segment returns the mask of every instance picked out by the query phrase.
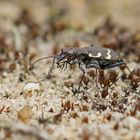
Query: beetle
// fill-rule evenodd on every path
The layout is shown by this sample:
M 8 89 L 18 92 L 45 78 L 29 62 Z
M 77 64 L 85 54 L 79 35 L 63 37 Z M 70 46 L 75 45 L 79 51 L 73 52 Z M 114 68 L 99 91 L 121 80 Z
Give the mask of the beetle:
M 47 57 L 42 57 L 44 58 L 39 59 L 33 63 L 33 67 L 35 63 L 43 59 L 50 58 L 54 57 L 53 58 L 53 60 L 52 65 L 48 73 L 47 78 L 50 78 L 50 76 L 54 67 L 54 64 L 56 64 L 58 69 L 59 68 L 60 68 L 64 70 L 66 69 L 68 64 L 70 65 L 77 64 L 79 68 L 82 72 L 83 73 L 81 78 L 79 84 L 77 92 L 80 92 L 80 86 L 86 71 L 86 69 L 90 69 L 95 68 L 96 70 L 96 75 L 97 75 L 99 69 L 107 69 L 115 67 L 122 65 L 125 65 L 126 67 L 129 71 L 131 73 L 130 69 L 128 67 L 122 58 L 121 60 L 115 51 L 111 49 L 107 48 L 99 47 L 92 45 L 89 46 L 81 48 L 65 48 L 61 49 L 61 53 L 59 55 Z M 96 76 L 96 86 L 98 87 L 98 76 Z

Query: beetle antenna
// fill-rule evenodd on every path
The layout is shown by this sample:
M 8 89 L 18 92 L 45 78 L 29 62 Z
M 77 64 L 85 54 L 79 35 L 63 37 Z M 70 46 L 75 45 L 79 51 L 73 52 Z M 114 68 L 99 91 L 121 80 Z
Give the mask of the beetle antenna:
M 53 58 L 57 56 L 60 56 L 58 55 L 54 55 L 56 56 L 43 57 L 39 59 L 38 59 L 34 62 L 32 63 L 30 69 L 32 70 L 33 69 L 35 64 L 40 61 L 44 59 Z
M 42 60 L 50 58 L 54 58 L 58 56 L 60 55 L 54 55 L 56 56 L 43 57 L 39 59 L 38 59 L 31 64 L 30 70 L 32 70 L 37 62 L 41 61 Z M 45 76 L 46 77 L 42 79 L 35 82 L 33 83 L 40 83 L 44 81 L 48 76 L 49 75 Z M 53 65 L 54 63 L 54 59 L 53 60 Z M 52 68 L 51 67 L 51 69 L 52 69 Z M 51 70 L 50 69 L 50 71 L 51 71 Z M 49 73 L 50 73 L 50 72 L 49 71 Z

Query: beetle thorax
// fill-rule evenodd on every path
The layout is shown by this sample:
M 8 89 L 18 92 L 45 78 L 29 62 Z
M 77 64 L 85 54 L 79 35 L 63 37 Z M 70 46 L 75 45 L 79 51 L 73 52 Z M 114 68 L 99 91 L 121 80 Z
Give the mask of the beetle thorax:
M 62 48 L 62 53 L 66 54 L 70 54 L 68 55 L 72 54 L 76 54 L 77 51 L 76 48 L 64 48 L 63 50 Z

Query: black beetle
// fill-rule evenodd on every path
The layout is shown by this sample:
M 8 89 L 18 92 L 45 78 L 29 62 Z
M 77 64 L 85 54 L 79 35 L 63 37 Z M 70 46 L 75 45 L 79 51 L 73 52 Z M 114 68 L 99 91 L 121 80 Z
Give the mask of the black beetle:
M 128 67 L 125 62 L 121 59 L 119 57 L 116 52 L 111 49 L 107 48 L 97 47 L 93 45 L 89 45 L 91 46 L 80 48 L 64 48 L 62 49 L 60 54 L 55 56 L 48 57 L 44 57 L 34 62 L 32 66 L 34 66 L 35 63 L 43 59 L 54 57 L 53 62 L 48 74 L 47 78 L 49 78 L 55 63 L 56 63 L 57 67 L 57 68 L 61 68 L 65 70 L 67 68 L 67 64 L 78 64 L 79 69 L 81 70 L 83 74 L 80 80 L 79 85 L 77 92 L 81 91 L 80 90 L 80 86 L 83 79 L 85 73 L 85 69 L 89 69 L 94 68 L 96 69 L 96 74 L 98 69 L 107 69 L 122 65 L 122 64 L 126 66 L 130 73 L 131 73 L 130 69 Z M 98 78 L 96 75 L 96 85 L 98 84 Z

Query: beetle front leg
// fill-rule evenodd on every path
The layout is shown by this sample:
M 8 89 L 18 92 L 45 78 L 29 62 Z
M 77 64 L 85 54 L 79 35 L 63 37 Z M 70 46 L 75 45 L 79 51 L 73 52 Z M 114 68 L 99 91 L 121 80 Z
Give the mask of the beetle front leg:
M 51 77 L 52 70 L 54 69 L 55 58 L 54 56 L 53 61 L 51 67 L 47 75 L 47 79 L 50 79 Z
M 67 68 L 67 63 L 65 62 L 62 69 L 65 71 Z

